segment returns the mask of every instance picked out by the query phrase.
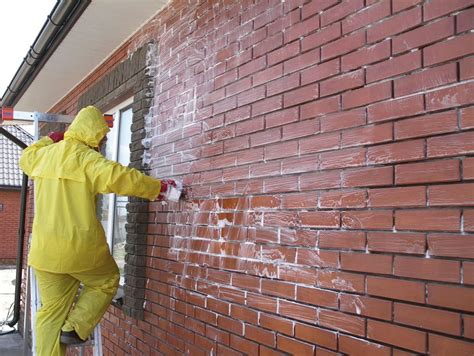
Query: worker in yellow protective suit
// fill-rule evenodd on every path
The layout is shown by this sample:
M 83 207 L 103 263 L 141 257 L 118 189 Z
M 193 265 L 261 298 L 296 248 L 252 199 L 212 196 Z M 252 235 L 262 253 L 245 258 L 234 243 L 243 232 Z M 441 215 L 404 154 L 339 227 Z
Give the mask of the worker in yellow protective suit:
M 109 160 L 98 152 L 98 147 L 109 130 L 101 112 L 92 105 L 80 111 L 63 137 L 57 133 L 43 138 L 25 149 L 20 159 L 20 167 L 35 183 L 35 211 L 32 242 L 27 263 L 33 267 L 38 283 L 42 305 L 36 316 L 37 356 L 65 355 L 67 344 L 80 343 L 87 339 L 107 309 L 118 288 L 119 272 L 117 265 L 110 253 L 102 226 L 96 216 L 96 195 L 108 193 L 141 197 L 151 200 L 166 199 L 165 192 L 170 185 L 175 185 L 173 180 L 158 180 Z M 72 308 L 80 283 L 84 285 L 81 294 Z

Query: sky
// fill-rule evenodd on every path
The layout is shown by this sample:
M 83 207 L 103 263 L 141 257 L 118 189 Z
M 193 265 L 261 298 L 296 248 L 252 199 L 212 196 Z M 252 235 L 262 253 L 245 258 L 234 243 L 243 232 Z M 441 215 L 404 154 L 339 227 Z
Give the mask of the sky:
M 2 97 L 27 53 L 30 47 L 34 42 L 41 29 L 55 5 L 56 0 L 0 0 L 0 12 L 1 16 L 0 25 L 0 31 L 1 45 L 3 53 L 0 58 L 0 97 Z

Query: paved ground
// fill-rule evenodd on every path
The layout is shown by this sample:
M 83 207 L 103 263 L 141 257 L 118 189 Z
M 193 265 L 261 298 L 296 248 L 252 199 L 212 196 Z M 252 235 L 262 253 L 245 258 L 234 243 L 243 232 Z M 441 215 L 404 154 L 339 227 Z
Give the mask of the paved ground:
M 0 266 L 0 325 L 5 319 L 11 320 L 11 316 L 7 315 L 10 307 L 14 301 L 15 283 L 15 278 L 16 272 L 15 267 Z M 23 338 L 16 332 L 6 335 L 0 335 L 0 356 L 17 356 L 24 355 L 23 348 Z M 15 330 L 5 325 L 0 328 L 0 333 Z

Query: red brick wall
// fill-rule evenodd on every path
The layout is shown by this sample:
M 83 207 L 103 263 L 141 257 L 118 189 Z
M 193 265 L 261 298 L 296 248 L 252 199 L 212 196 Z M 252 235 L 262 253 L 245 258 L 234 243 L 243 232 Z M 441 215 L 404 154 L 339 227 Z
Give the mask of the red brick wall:
M 0 189 L 0 204 L 3 204 L 3 209 L 0 209 L 0 242 L 0 264 L 14 264 L 16 260 L 17 254 L 18 230 L 19 226 L 20 202 L 20 190 L 12 190 Z
M 154 203 L 148 217 L 148 255 L 144 321 L 128 318 L 117 308 L 108 309 L 103 326 L 105 354 L 162 354 L 279 355 L 286 352 L 301 355 L 349 353 L 363 355 L 472 355 L 474 334 L 474 108 L 474 75 L 473 2 L 469 0 L 384 0 L 246 1 L 201 1 L 199 6 L 176 0 L 153 21 L 155 32 L 142 31 L 158 45 L 151 173 L 155 176 L 182 177 L 192 188 L 192 202 L 162 206 Z

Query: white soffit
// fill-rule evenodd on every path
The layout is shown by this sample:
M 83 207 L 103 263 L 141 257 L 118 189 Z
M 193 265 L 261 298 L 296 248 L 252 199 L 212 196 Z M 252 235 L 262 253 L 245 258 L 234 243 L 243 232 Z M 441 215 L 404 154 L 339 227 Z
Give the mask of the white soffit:
M 166 5 L 169 0 L 93 0 L 48 60 L 16 105 L 15 109 L 25 111 L 35 111 L 46 112 L 53 106 L 98 66 L 104 61 L 123 43 L 145 23 L 150 19 Z

